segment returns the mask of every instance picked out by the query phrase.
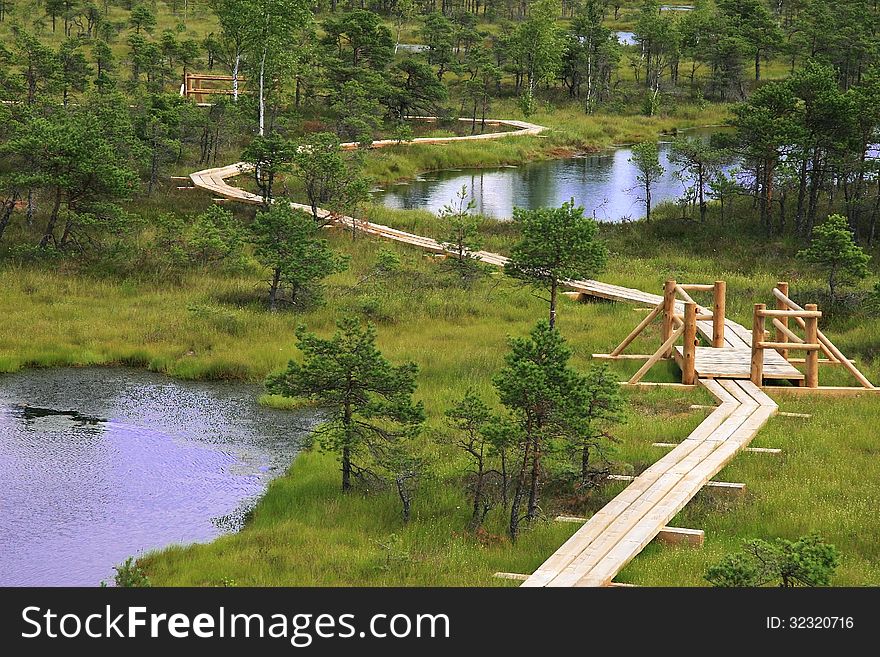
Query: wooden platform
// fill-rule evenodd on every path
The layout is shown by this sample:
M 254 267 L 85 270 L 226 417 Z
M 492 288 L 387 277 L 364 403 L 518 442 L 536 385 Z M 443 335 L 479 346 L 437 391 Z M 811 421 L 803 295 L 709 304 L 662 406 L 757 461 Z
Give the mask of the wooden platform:
M 732 379 L 749 379 L 750 373 L 751 347 L 728 347 L 724 348 L 696 347 L 695 362 L 696 374 L 698 378 L 713 379 L 723 378 Z M 764 350 L 764 377 L 768 379 L 799 381 L 805 378 L 804 374 L 789 363 L 776 351 Z M 683 358 L 683 347 L 675 347 L 674 357 L 680 365 Z

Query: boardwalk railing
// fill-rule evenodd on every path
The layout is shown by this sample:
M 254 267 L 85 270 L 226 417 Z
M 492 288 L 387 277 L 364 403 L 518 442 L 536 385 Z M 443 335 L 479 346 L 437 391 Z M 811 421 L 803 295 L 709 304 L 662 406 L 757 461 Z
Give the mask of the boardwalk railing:
M 714 347 L 724 347 L 724 336 L 726 297 L 726 282 L 717 280 L 714 284 L 680 284 L 671 279 L 665 282 L 663 298 L 621 343 L 608 355 L 608 359 L 617 359 L 632 342 L 657 316 L 662 314 L 662 344 L 629 380 L 631 384 L 638 383 L 657 362 L 671 357 L 678 339 L 683 339 L 682 358 L 682 383 L 692 385 L 696 380 L 695 361 L 698 342 L 698 322 L 711 321 L 711 342 Z M 699 306 L 691 296 L 689 292 L 713 292 L 713 310 Z
M 822 314 L 816 304 L 807 304 L 805 309 L 767 309 L 764 303 L 754 305 L 752 345 L 752 354 L 750 370 L 750 379 L 757 386 L 763 386 L 764 372 L 764 349 L 775 349 L 781 353 L 790 349 L 794 349 L 806 352 L 806 373 L 805 386 L 812 388 L 818 387 L 818 353 L 822 346 L 818 342 L 818 320 Z M 766 341 L 766 333 L 765 326 L 767 317 L 771 319 L 778 330 L 782 331 L 786 338 L 791 338 L 793 342 L 776 342 Z M 805 329 L 806 338 L 802 339 L 785 327 L 781 320 L 792 318 L 802 323 Z
M 207 74 L 187 73 L 184 78 L 184 83 L 181 95 L 188 98 L 192 97 L 198 102 L 204 102 L 204 95 L 233 95 L 236 91 L 231 88 L 206 87 L 202 85 L 203 82 L 217 82 L 230 83 L 230 87 L 233 80 L 233 76 L 225 75 Z M 246 82 L 246 78 L 238 77 L 239 84 L 242 88 Z M 243 94 L 247 92 L 240 89 L 238 93 Z
M 816 304 L 806 304 L 803 308 L 789 298 L 789 286 L 787 282 L 779 282 L 773 290 L 777 309 L 768 310 L 765 304 L 756 304 L 754 311 L 752 342 L 751 381 L 760 387 L 763 383 L 763 350 L 774 349 L 790 363 L 805 364 L 805 385 L 809 388 L 819 388 L 819 365 L 843 366 L 865 389 L 876 389 L 866 377 L 831 341 L 818 327 L 818 320 L 822 315 Z M 767 341 L 766 319 L 770 319 L 775 332 L 775 341 Z M 791 329 L 790 320 L 794 320 L 795 324 L 805 332 L 803 338 Z M 790 351 L 805 351 L 804 358 L 790 358 Z M 826 357 L 820 358 L 820 352 Z

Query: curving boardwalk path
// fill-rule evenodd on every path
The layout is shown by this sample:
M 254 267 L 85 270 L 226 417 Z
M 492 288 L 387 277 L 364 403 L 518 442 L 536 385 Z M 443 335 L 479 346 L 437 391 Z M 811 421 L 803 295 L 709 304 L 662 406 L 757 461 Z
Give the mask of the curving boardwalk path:
M 646 546 L 667 524 L 737 453 L 748 445 L 760 429 L 777 411 L 776 403 L 749 381 L 747 372 L 743 379 L 714 380 L 700 378 L 699 382 L 715 396 L 720 404 L 686 439 L 641 474 L 621 493 L 594 515 L 522 584 L 526 587 L 608 586 L 618 572 Z M 447 245 L 432 239 L 320 209 L 317 214 L 339 226 L 350 228 L 385 239 L 404 243 L 437 253 L 447 253 Z M 226 199 L 253 204 L 262 204 L 260 196 L 230 185 L 227 180 L 248 171 L 246 163 L 203 170 L 189 175 L 193 185 Z M 655 305 L 662 303 L 662 296 L 627 287 L 612 285 L 593 280 L 567 280 L 565 285 L 581 293 L 610 300 Z M 436 143 L 540 134 L 546 128 L 521 121 L 493 120 L 486 122 L 513 127 L 513 131 L 461 137 L 419 138 L 407 143 Z M 751 352 L 751 331 L 729 319 L 725 319 L 725 351 L 746 354 Z M 473 254 L 482 261 L 502 267 L 508 259 L 503 255 L 481 251 Z M 698 331 L 711 341 L 712 321 L 698 321 Z M 397 145 L 397 140 L 373 142 L 373 147 Z M 292 203 L 298 209 L 311 212 L 310 206 Z M 357 143 L 343 144 L 346 149 L 357 148 Z M 683 302 L 677 302 L 679 313 L 684 311 Z M 698 313 L 707 313 L 709 309 L 698 307 Z

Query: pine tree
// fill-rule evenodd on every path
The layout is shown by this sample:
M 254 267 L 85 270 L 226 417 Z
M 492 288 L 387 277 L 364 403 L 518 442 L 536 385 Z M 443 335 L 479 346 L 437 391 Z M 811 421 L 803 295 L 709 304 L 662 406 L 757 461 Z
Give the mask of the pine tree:
M 659 152 L 657 144 L 651 140 L 634 145 L 632 149 L 632 155 L 629 161 L 637 170 L 636 178 L 643 192 L 646 211 L 646 221 L 650 223 L 652 206 L 652 188 L 663 174 L 664 170 L 659 161 Z
M 363 325 L 356 317 L 345 317 L 337 323 L 338 331 L 329 339 L 321 339 L 301 326 L 296 331 L 298 347 L 303 356 L 302 362 L 291 361 L 286 371 L 268 380 L 267 387 L 273 393 L 314 401 L 322 408 L 325 420 L 315 432 L 322 448 L 338 454 L 341 462 L 342 490 L 347 493 L 353 486 L 352 477 L 375 475 L 375 465 L 389 462 L 398 458 L 405 443 L 416 435 L 424 419 L 422 402 L 414 402 L 412 396 L 416 388 L 417 367 L 414 363 L 392 366 L 376 347 L 376 330 L 372 324 Z M 397 482 L 398 490 L 406 484 L 413 469 L 410 462 L 399 472 L 403 480 Z
M 469 199 L 466 187 L 462 186 L 456 195 L 455 199 L 441 209 L 439 213 L 439 218 L 447 223 L 447 235 L 446 242 L 452 253 L 452 257 L 449 261 L 453 269 L 460 277 L 463 284 L 470 284 L 480 271 L 480 264 L 473 254 L 479 250 L 481 244 L 479 234 L 479 219 L 470 212 L 476 207 L 473 198 Z
M 513 220 L 521 235 L 520 241 L 513 247 L 509 261 L 505 264 L 504 271 L 507 275 L 527 282 L 537 288 L 549 291 L 549 327 L 554 329 L 556 322 L 558 290 L 563 281 L 567 279 L 590 278 L 602 271 L 607 260 L 607 249 L 603 243 L 596 241 L 597 224 L 592 218 L 584 216 L 582 207 L 576 207 L 571 200 L 558 208 L 542 208 L 534 210 L 514 209 Z
M 769 585 L 784 587 L 809 586 L 828 586 L 840 560 L 839 552 L 835 546 L 824 542 L 816 535 L 809 535 L 794 541 L 778 538 L 771 542 L 757 539 L 746 542 L 741 552 L 728 555 L 717 564 L 709 568 L 705 577 L 715 587 L 757 587 Z
M 813 238 L 808 248 L 799 252 L 798 257 L 815 265 L 826 273 L 831 303 L 833 305 L 837 299 L 836 294 L 838 287 L 851 281 L 865 278 L 868 274 L 867 264 L 871 257 L 862 248 L 855 243 L 846 218 L 837 214 L 829 216 L 826 221 L 815 228 L 813 232 Z
M 609 435 L 608 428 L 612 423 L 620 421 L 623 403 L 616 388 L 617 384 L 605 368 L 594 368 L 586 377 L 570 367 L 571 350 L 559 333 L 542 320 L 532 330 L 527 338 L 510 339 L 511 352 L 505 357 L 505 365 L 493 379 L 502 404 L 509 410 L 509 417 L 491 421 L 485 432 L 513 449 L 515 461 L 513 473 L 509 531 L 512 540 L 517 538 L 521 521 L 537 519 L 539 511 L 539 495 L 544 466 L 543 458 L 557 444 L 565 445 L 576 452 L 581 462 L 583 479 L 588 480 L 591 474 L 590 456 Z M 526 501 L 526 514 L 522 516 L 522 506 Z
M 293 305 L 302 304 L 308 299 L 314 301 L 320 298 L 319 281 L 329 275 L 344 270 L 347 266 L 347 260 L 336 255 L 328 245 L 327 241 L 318 237 L 318 228 L 306 213 L 292 209 L 288 203 L 276 203 L 267 210 L 259 212 L 251 226 L 251 240 L 254 245 L 254 254 L 257 260 L 272 271 L 269 288 L 269 309 L 275 311 L 285 288 L 289 290 L 288 303 Z
M 446 417 L 449 424 L 454 430 L 453 444 L 467 454 L 471 464 L 471 479 L 468 483 L 471 497 L 472 512 L 468 527 L 469 531 L 476 531 L 482 526 L 486 516 L 493 504 L 493 500 L 487 491 L 488 479 L 492 473 L 499 474 L 488 466 L 492 447 L 491 435 L 487 430 L 493 420 L 492 414 L 489 408 L 473 389 L 469 388 L 461 399 L 452 407 L 446 411 Z
M 313 133 L 302 139 L 292 151 L 291 176 L 299 181 L 302 186 L 311 209 L 314 222 L 319 225 L 326 225 L 332 221 L 332 216 L 319 216 L 319 208 L 343 213 L 351 211 L 368 196 L 368 184 L 360 172 L 361 160 L 357 155 L 348 157 L 342 153 L 338 137 L 332 133 Z
M 294 156 L 296 146 L 276 132 L 271 132 L 265 136 L 255 136 L 242 155 L 243 160 L 251 167 L 256 185 L 263 199 L 264 206 L 269 207 L 274 197 L 274 187 L 276 179 L 279 173 L 289 170 L 289 162 Z
M 505 367 L 496 375 L 494 382 L 501 401 L 511 412 L 516 429 L 517 462 L 515 466 L 509 532 L 512 540 L 518 537 L 523 501 L 528 498 L 525 519 L 531 521 L 537 517 L 539 510 L 539 492 L 544 450 L 551 437 L 566 429 L 570 414 L 565 411 L 569 392 L 578 386 L 578 375 L 568 364 L 571 352 L 561 335 L 542 319 L 526 338 L 514 338 L 510 340 L 511 352 L 505 357 Z

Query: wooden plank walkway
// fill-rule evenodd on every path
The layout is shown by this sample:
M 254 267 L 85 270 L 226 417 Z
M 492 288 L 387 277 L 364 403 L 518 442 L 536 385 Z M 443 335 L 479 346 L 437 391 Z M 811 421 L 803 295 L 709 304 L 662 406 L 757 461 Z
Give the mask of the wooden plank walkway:
M 777 410 L 777 405 L 750 381 L 731 380 L 715 381 L 700 381 L 719 400 L 720 405 L 681 443 L 637 477 L 629 486 L 591 518 L 522 584 L 526 587 L 559 586 L 608 586 L 618 572 L 652 540 L 712 477 L 716 475 L 738 452 L 749 444 L 758 431 Z
M 725 319 L 725 349 L 708 349 L 717 353 L 711 356 L 702 348 L 698 349 L 697 364 L 698 381 L 716 397 L 720 404 L 686 439 L 632 481 L 628 487 L 592 517 L 522 584 L 526 587 L 555 586 L 611 586 L 613 577 L 652 540 L 713 476 L 719 472 L 738 452 L 746 447 L 766 421 L 777 412 L 777 404 L 748 380 L 748 363 L 751 356 L 751 331 L 729 319 Z M 438 253 L 448 252 L 448 246 L 436 240 L 319 209 L 318 217 L 328 219 L 335 225 Z M 226 180 L 248 171 L 247 165 L 239 163 L 192 173 L 190 177 L 194 186 L 226 199 L 260 205 L 263 198 L 228 184 Z M 565 280 L 565 284 L 574 291 L 605 299 L 654 306 L 662 302 L 662 296 L 636 289 L 590 280 Z M 539 134 L 545 128 L 524 122 L 493 120 L 514 127 L 516 131 L 468 137 L 420 138 L 407 143 L 430 143 Z M 773 358 L 778 354 L 767 350 L 765 372 L 785 374 L 784 378 L 797 378 L 793 372 L 786 370 Z M 473 254 L 483 262 L 503 267 L 507 260 L 506 256 L 484 251 Z M 710 341 L 714 330 L 711 321 L 698 321 L 697 330 Z M 374 142 L 374 147 L 397 145 L 396 141 Z M 292 203 L 293 207 L 311 213 L 309 206 Z M 684 313 L 684 303 L 676 303 L 676 312 Z M 711 311 L 701 306 L 696 311 L 702 315 Z M 746 367 L 743 372 L 738 361 L 742 356 Z
M 751 347 L 729 347 L 721 348 L 703 347 L 697 346 L 695 356 L 695 370 L 698 378 L 713 379 L 718 378 L 749 379 L 751 363 Z M 777 352 L 773 350 L 763 350 L 764 368 L 764 377 L 770 379 L 801 381 L 805 379 L 805 375 L 787 361 Z M 683 358 L 683 346 L 676 346 L 674 353 L 675 360 L 681 365 Z

